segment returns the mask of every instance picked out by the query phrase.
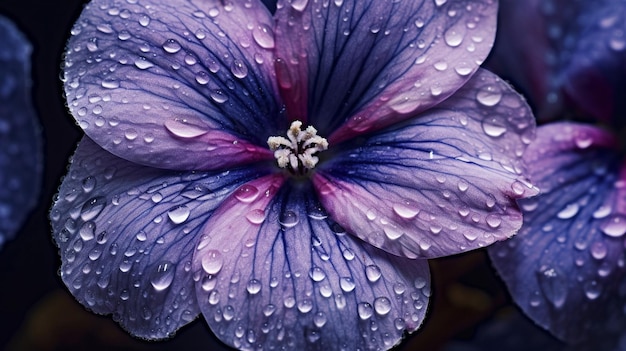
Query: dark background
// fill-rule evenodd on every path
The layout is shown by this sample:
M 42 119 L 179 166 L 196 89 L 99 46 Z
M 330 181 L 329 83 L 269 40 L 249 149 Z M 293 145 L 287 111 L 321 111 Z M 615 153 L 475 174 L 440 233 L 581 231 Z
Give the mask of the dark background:
M 97 316 L 87 311 L 72 298 L 58 276 L 59 259 L 52 239 L 48 216 L 49 207 L 67 167 L 68 161 L 82 133 L 66 110 L 60 78 L 62 53 L 72 25 L 78 16 L 85 0 L 0 0 L 0 14 L 14 21 L 32 43 L 33 101 L 38 112 L 44 141 L 44 180 L 37 206 L 15 239 L 6 243 L 0 254 L 0 349 L 15 350 L 190 350 L 194 349 L 217 350 L 224 348 L 214 337 L 201 318 L 184 328 L 171 340 L 155 343 L 134 339 L 119 328 L 109 317 Z M 476 252 L 460 256 L 431 261 L 434 294 L 424 326 L 400 346 L 399 350 L 452 350 L 446 347 L 452 339 L 457 342 L 471 340 L 479 323 L 515 313 L 508 298 L 488 264 L 484 252 Z

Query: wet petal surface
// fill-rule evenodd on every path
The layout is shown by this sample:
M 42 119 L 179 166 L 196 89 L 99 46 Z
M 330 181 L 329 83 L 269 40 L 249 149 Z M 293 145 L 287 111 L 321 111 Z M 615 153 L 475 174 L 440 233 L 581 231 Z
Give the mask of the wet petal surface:
M 336 221 L 363 240 L 394 254 L 410 257 L 430 258 L 449 255 L 485 246 L 513 235 L 521 225 L 521 213 L 514 200 L 536 194 L 536 189 L 524 180 L 521 156 L 534 135 L 534 123 L 532 114 L 522 98 L 496 76 L 484 70 L 478 73 L 458 92 L 440 105 L 402 124 L 350 144 L 320 168 L 314 179 L 322 203 Z
M 525 158 L 528 162 L 531 179 L 543 190 L 536 198 L 520 201 L 524 214 L 524 225 L 517 237 L 488 249 L 493 263 L 506 283 L 515 301 L 535 322 L 563 340 L 570 342 L 593 339 L 596 332 L 607 333 L 623 331 L 626 321 L 622 306 L 626 293 L 624 240 L 626 232 L 626 167 L 616 148 L 616 140 L 607 132 L 594 127 L 569 123 L 559 123 L 539 127 L 537 139 L 527 151 Z
M 72 31 L 73 35 L 68 44 L 64 70 L 65 90 L 70 110 L 84 132 L 108 151 L 136 163 L 171 169 L 216 169 L 271 157 L 271 153 L 266 149 L 266 138 L 275 131 L 287 129 L 281 114 L 273 79 L 272 53 L 269 46 L 260 44 L 255 36 L 260 32 L 274 40 L 265 30 L 273 25 L 271 14 L 261 2 L 182 1 L 139 0 L 130 2 L 119 0 L 96 0 L 88 4 Z
M 196 318 L 199 312 L 194 292 L 191 268 L 193 251 L 198 241 L 200 228 L 223 198 L 243 183 L 259 175 L 253 171 L 235 170 L 224 173 L 182 172 L 164 171 L 132 164 L 105 151 L 89 139 L 84 137 L 75 154 L 68 174 L 64 179 L 50 214 L 55 241 L 59 248 L 62 260 L 61 277 L 73 295 L 85 306 L 96 313 L 109 314 L 134 336 L 150 339 L 160 339 L 170 336 L 179 328 Z
M 324 1 L 295 0 L 291 1 L 279 1 L 276 16 L 276 68 L 278 83 L 290 117 L 313 124 L 323 135 L 331 135 L 332 143 L 406 119 L 408 113 L 423 111 L 443 100 L 463 85 L 486 57 L 493 42 L 497 4 L 491 1 L 457 1 L 435 0 L 405 1 L 358 1 L 352 0 Z
M 0 194 L 0 249 L 5 242 L 13 237 L 25 220 L 27 215 L 34 206 L 40 190 L 42 167 L 42 152 L 41 137 L 36 115 L 31 98 L 31 90 L 30 63 L 31 47 L 24 35 L 7 19 L 0 16 L 0 76 L 0 183 L 2 187 Z
M 399 342 L 404 332 L 416 330 L 423 321 L 430 292 L 430 281 L 427 262 L 423 260 L 410 260 L 387 254 L 349 235 L 328 217 L 316 199 L 312 187 L 306 183 L 287 183 L 277 190 L 282 180 L 274 176 L 246 184 L 258 190 L 259 195 L 250 201 L 243 201 L 235 196 L 226 200 L 205 228 L 206 237 L 199 245 L 194 255 L 194 269 L 197 273 L 196 291 L 202 311 L 211 328 L 223 342 L 240 349 L 325 349 L 329 350 L 350 349 L 388 349 Z

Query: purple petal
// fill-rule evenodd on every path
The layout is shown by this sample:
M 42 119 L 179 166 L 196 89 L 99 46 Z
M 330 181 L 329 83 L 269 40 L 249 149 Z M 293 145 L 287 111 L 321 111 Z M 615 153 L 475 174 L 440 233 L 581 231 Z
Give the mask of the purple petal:
M 287 128 L 279 110 L 278 95 L 273 79 L 272 53 L 268 41 L 273 41 L 271 31 L 272 21 L 271 14 L 261 2 L 248 2 L 245 6 L 239 2 L 207 1 L 145 1 L 140 4 L 119 0 L 95 0 L 86 7 L 72 31 L 73 35 L 68 44 L 64 70 L 65 90 L 71 112 L 88 136 L 110 152 L 136 163 L 171 169 L 217 169 L 272 157 L 266 146 L 267 137 Z
M 71 293 L 84 305 L 96 313 L 109 314 L 134 336 L 150 339 L 160 339 L 172 335 L 177 329 L 193 320 L 199 312 L 194 292 L 191 264 L 193 250 L 200 236 L 199 230 L 226 195 L 245 182 L 260 175 L 250 170 L 233 170 L 227 173 L 205 172 L 174 172 L 138 166 L 108 153 L 88 138 L 84 138 L 75 154 L 68 174 L 64 179 L 50 214 L 55 241 L 59 247 L 62 261 L 61 276 Z
M 428 265 L 426 260 L 409 260 L 385 253 L 349 235 L 328 217 L 316 199 L 310 184 L 288 183 L 277 191 L 276 177 L 251 183 L 262 195 L 248 203 L 234 197 L 228 198 L 205 227 L 206 239 L 201 241 L 194 257 L 194 268 L 199 274 L 196 290 L 202 311 L 211 328 L 223 342 L 240 349 L 291 349 L 295 350 L 316 349 L 389 349 L 400 341 L 405 331 L 413 332 L 423 321 L 430 292 Z
M 469 1 L 422 0 L 418 1 L 367 1 L 345 0 L 332 2 L 299 0 L 278 2 L 276 37 L 276 70 L 279 87 L 291 119 L 298 119 L 316 127 L 324 136 L 334 133 L 329 140 L 335 143 L 361 133 L 376 130 L 409 117 L 409 113 L 423 111 L 445 99 L 463 85 L 486 57 L 492 45 L 495 32 L 497 4 L 491 0 Z
M 534 123 L 532 114 L 522 98 L 496 76 L 482 69 L 457 93 L 438 106 L 400 125 L 383 131 L 347 146 L 345 151 L 332 156 L 332 160 L 322 166 L 314 179 L 321 201 L 335 220 L 360 238 L 391 253 L 409 257 L 429 258 L 449 255 L 485 246 L 513 235 L 521 227 L 522 217 L 515 200 L 536 194 L 537 190 L 524 180 L 521 156 L 534 135 Z
M 42 166 L 42 155 L 41 135 L 36 115 L 31 98 L 31 88 L 30 63 L 31 47 L 24 35 L 19 31 L 12 22 L 0 16 L 0 73 L 0 183 L 2 187 L 0 194 L 0 249 L 5 242 L 13 237 L 25 220 L 29 212 L 35 205 L 35 201 L 40 191 Z
M 626 78 L 626 71 L 623 66 L 626 52 L 626 38 L 622 35 L 626 29 L 625 15 L 626 5 L 623 1 L 602 0 L 598 1 L 567 1 L 563 0 L 549 1 L 532 0 L 526 1 L 502 0 L 498 34 L 492 55 L 487 63 L 489 68 L 505 79 L 509 79 L 528 95 L 540 118 L 557 117 L 566 108 L 570 114 L 583 112 L 586 116 L 607 121 L 626 111 L 626 103 L 620 98 Z
M 564 68 L 564 91 L 572 104 L 594 118 L 605 121 L 614 121 L 620 126 L 624 126 L 626 121 L 623 117 L 626 112 L 626 102 L 623 98 L 625 92 L 624 87 L 626 83 L 626 68 L 624 64 L 626 57 L 626 3 L 622 1 L 603 0 L 598 2 L 581 2 L 577 16 L 571 20 L 577 25 L 578 33 L 572 36 L 573 43 L 572 54 Z
M 626 294 L 624 239 L 626 231 L 626 164 L 617 151 L 616 139 L 605 131 L 594 127 L 570 123 L 559 123 L 544 126 L 538 129 L 537 139 L 529 148 L 524 158 L 529 166 L 530 176 L 543 192 L 536 198 L 520 201 L 524 214 L 524 226 L 516 237 L 491 248 L 489 252 L 495 266 L 507 285 L 516 303 L 537 323 L 564 341 L 577 342 L 586 339 L 591 340 L 607 333 L 625 330 L 626 318 L 623 312 L 623 304 Z

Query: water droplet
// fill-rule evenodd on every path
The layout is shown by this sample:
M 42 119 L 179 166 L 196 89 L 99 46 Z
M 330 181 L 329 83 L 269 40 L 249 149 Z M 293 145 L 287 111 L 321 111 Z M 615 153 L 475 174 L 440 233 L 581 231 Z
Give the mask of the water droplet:
M 597 299 L 600 295 L 602 291 L 602 287 L 601 286 L 597 281 L 593 280 L 589 281 L 586 281 L 583 286 L 583 288 L 585 292 L 586 297 L 591 300 L 593 300 Z
M 188 218 L 190 214 L 190 209 L 185 205 L 179 205 L 181 206 L 177 206 L 170 209 L 167 214 L 171 221 L 175 224 L 180 224 L 186 221 Z
M 245 203 L 249 203 L 253 201 L 257 198 L 259 194 L 259 190 L 254 186 L 250 184 L 245 184 L 239 188 L 235 191 L 235 195 L 236 199 L 240 201 Z
M 150 277 L 150 280 L 152 285 L 156 291 L 162 291 L 168 288 L 171 284 L 173 280 L 175 272 L 175 266 L 172 262 L 164 261 L 155 267 Z
M 295 212 L 288 210 L 286 210 L 280 214 L 279 223 L 283 226 L 287 228 L 289 228 L 293 227 L 298 224 L 299 220 L 298 216 Z
M 252 34 L 254 39 L 260 47 L 267 49 L 274 48 L 275 43 L 274 38 L 274 34 L 269 26 L 262 24 L 254 28 Z
M 576 203 L 573 203 L 566 205 L 561 211 L 557 213 L 557 217 L 561 219 L 568 219 L 573 217 L 578 213 L 579 209 L 579 205 Z
M 148 26 L 151 20 L 151 18 L 150 17 L 146 15 L 142 15 L 141 17 L 140 15 L 139 21 L 140 25 L 144 27 Z
M 626 232 L 626 217 L 619 215 L 613 215 L 606 220 L 601 226 L 602 232 L 607 235 L 613 237 L 619 237 L 623 236 Z
M 170 120 L 166 120 L 164 124 L 166 129 L 175 136 L 186 139 L 200 137 L 208 132 L 208 128 L 199 125 L 195 125 L 190 123 L 185 120 L 181 119 L 172 119 Z
M 341 289 L 345 292 L 350 292 L 354 290 L 356 286 L 355 282 L 354 281 L 351 277 L 343 277 L 341 278 L 340 279 L 340 285 Z
M 228 96 L 220 89 L 212 91 L 211 91 L 210 95 L 213 100 L 218 103 L 220 103 L 220 104 L 225 102 L 228 101 Z
M 492 228 L 497 228 L 501 225 L 502 221 L 502 220 L 498 215 L 492 214 L 490 214 L 486 216 L 486 223 Z
M 561 308 L 564 304 L 566 300 L 568 291 L 567 285 L 562 275 L 553 268 L 545 266 L 542 266 L 537 273 L 537 277 L 541 290 L 548 301 L 549 301 L 557 308 Z
M 208 250 L 207 252 L 202 254 L 201 264 L 203 269 L 207 274 L 214 275 L 220 271 L 223 266 L 224 262 L 222 256 L 219 251 L 215 250 Z
M 91 176 L 84 178 L 82 182 L 82 187 L 83 189 L 86 193 L 91 192 L 94 188 L 96 184 L 96 178 Z
M 386 297 L 379 297 L 374 300 L 374 309 L 378 315 L 384 315 L 388 314 L 391 310 L 392 304 L 391 306 L 391 301 Z
M 268 317 L 272 315 L 276 310 L 276 306 L 272 304 L 269 304 L 264 307 L 263 312 L 264 316 Z
M 443 5 L 448 1 L 446 0 L 434 0 L 434 1 L 436 5 L 437 6 L 439 7 Z
M 292 8 L 296 10 L 297 11 L 302 12 L 306 7 L 308 3 L 308 0 L 292 0 L 290 3 Z
M 365 268 L 365 272 L 368 280 L 373 283 L 379 280 L 381 276 L 381 271 L 379 267 L 375 265 L 369 265 Z
M 255 279 L 251 279 L 248 283 L 246 287 L 247 290 L 249 294 L 253 295 L 259 293 L 261 289 L 261 283 L 259 280 Z
M 99 215 L 104 208 L 107 200 L 103 197 L 96 197 L 91 199 L 84 203 L 81 209 L 80 215 L 81 219 L 85 221 L 89 221 L 93 219 Z
M 485 106 L 494 106 L 500 102 L 502 98 L 502 93 L 499 88 L 492 86 L 482 87 L 477 93 L 476 96 L 477 101 L 481 104 Z
M 248 73 L 248 69 L 246 65 L 242 61 L 238 60 L 234 60 L 231 65 L 230 67 L 231 71 L 235 77 L 241 79 L 246 77 Z
M 402 203 L 392 205 L 393 209 L 396 214 L 403 218 L 410 219 L 414 218 L 419 212 L 419 210 L 416 206 L 416 205 L 411 202 L 407 200 Z
M 357 311 L 359 316 L 362 320 L 366 320 L 370 318 L 373 314 L 373 308 L 370 303 L 364 302 L 360 302 L 357 306 Z
M 181 49 L 181 45 L 174 39 L 169 39 L 164 42 L 162 46 L 164 50 L 168 53 L 173 54 L 179 52 Z
M 92 240 L 95 236 L 94 232 L 95 230 L 95 223 L 91 221 L 88 221 L 83 224 L 79 230 L 79 234 L 81 238 L 83 241 L 87 241 Z
M 110 89 L 114 89 L 119 88 L 120 84 L 119 81 L 116 80 L 111 78 L 107 78 L 103 80 L 102 79 L 101 85 L 103 88 Z
M 500 119 L 493 117 L 488 117 L 482 120 L 482 128 L 485 133 L 489 136 L 494 137 L 498 137 L 502 135 L 507 131 L 506 127 Z
M 590 252 L 593 258 L 600 260 L 605 258 L 608 252 L 608 250 L 605 244 L 601 242 L 594 242 L 590 247 Z
M 464 33 L 461 31 L 454 28 L 451 28 L 446 31 L 444 35 L 444 39 L 446 43 L 447 44 L 452 47 L 456 47 L 460 45 L 462 42 L 464 37 Z M 458 28 L 462 28 L 464 27 L 460 27 Z
M 140 57 L 134 61 L 135 66 L 140 69 L 144 70 L 154 66 L 154 64 L 146 59 L 145 57 Z
M 264 210 L 260 209 L 254 209 L 249 212 L 246 216 L 246 218 L 250 223 L 255 224 L 260 224 L 265 220 L 266 216 L 266 214 Z
M 326 275 L 324 271 L 319 267 L 314 267 L 309 271 L 309 275 L 312 280 L 316 282 L 319 282 L 325 279 Z

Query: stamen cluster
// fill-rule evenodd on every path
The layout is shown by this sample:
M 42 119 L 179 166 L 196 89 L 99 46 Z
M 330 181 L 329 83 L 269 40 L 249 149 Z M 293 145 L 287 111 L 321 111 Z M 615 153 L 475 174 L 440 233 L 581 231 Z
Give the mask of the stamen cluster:
M 271 150 L 273 150 L 279 167 L 288 169 L 291 173 L 301 175 L 306 174 L 309 170 L 314 168 L 320 159 L 314 154 L 328 149 L 328 143 L 326 139 L 317 135 L 317 131 L 313 126 L 308 126 L 303 132 L 302 128 L 302 121 L 293 121 L 287 133 L 287 138 L 278 136 L 269 137 L 267 142 Z

